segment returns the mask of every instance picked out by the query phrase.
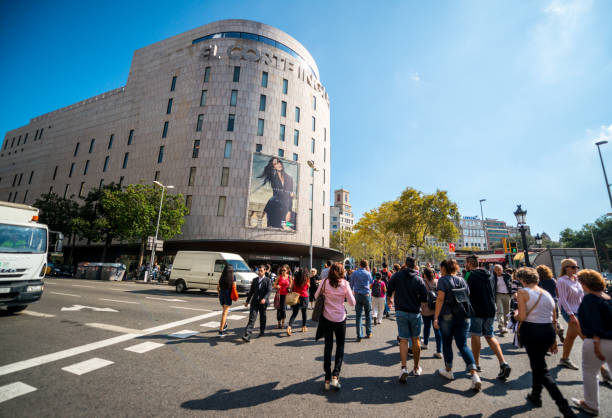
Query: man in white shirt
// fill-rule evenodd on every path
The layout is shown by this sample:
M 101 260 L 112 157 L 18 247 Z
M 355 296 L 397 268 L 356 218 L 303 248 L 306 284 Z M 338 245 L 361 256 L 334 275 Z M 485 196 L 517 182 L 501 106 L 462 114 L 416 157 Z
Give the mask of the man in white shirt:
M 502 265 L 496 264 L 493 269 L 496 280 L 496 300 L 498 328 L 501 335 L 508 333 L 507 325 L 508 321 L 508 316 L 510 309 L 511 293 L 512 295 L 511 277 L 508 275 L 503 273 Z

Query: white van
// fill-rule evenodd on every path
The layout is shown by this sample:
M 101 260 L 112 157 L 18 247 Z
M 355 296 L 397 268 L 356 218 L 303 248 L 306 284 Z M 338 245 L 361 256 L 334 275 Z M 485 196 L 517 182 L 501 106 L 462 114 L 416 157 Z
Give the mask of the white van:
M 169 286 L 175 286 L 177 293 L 183 293 L 189 288 L 197 288 L 203 291 L 210 290 L 216 291 L 216 287 L 219 281 L 222 272 L 226 265 L 231 265 L 234 270 L 237 290 L 242 293 L 246 292 L 250 289 L 251 282 L 256 276 L 249 268 L 245 261 L 238 254 L 203 251 L 178 251 L 174 260 L 172 269 L 169 280 Z

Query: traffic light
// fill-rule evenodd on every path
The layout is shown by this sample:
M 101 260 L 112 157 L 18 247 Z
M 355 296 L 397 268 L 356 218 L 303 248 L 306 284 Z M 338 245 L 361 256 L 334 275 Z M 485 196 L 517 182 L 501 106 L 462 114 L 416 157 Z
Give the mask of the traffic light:
M 517 243 L 515 242 L 510 242 L 510 252 L 513 253 L 517 253 L 518 251 L 517 247 Z

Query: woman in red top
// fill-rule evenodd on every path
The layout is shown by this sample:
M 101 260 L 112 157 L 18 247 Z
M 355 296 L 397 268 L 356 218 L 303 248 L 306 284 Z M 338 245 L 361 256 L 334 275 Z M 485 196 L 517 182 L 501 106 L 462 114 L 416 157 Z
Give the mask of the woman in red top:
M 283 265 L 279 271 L 279 275 L 275 281 L 274 286 L 279 294 L 279 298 L 280 302 L 279 307 L 277 310 L 277 320 L 278 322 L 277 329 L 283 329 L 286 316 L 286 296 L 292 283 L 289 274 L 290 270 L 288 265 Z
M 292 307 L 293 311 L 288 324 L 287 333 L 290 337 L 292 330 L 292 326 L 293 322 L 297 316 L 299 309 L 302 313 L 302 333 L 307 331 L 306 325 L 308 301 L 309 295 L 308 291 L 309 285 L 309 273 L 306 269 L 302 268 L 295 273 L 292 287 L 292 291 L 298 293 L 300 297 L 298 303 Z

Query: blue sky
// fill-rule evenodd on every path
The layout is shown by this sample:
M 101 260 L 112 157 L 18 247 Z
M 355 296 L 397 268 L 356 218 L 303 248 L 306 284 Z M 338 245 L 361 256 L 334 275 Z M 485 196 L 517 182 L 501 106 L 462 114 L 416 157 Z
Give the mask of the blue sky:
M 602 147 L 604 161 L 612 176 L 612 28 L 609 24 L 612 2 L 551 0 L 524 2 L 490 1 L 389 2 L 329 1 L 292 2 L 280 1 L 153 1 L 143 2 L 107 1 L 96 7 L 77 1 L 0 2 L 0 59 L 4 92 L 0 107 L 0 134 L 28 123 L 30 118 L 126 84 L 133 50 L 216 20 L 230 18 L 256 19 L 285 31 L 302 43 L 314 57 L 331 100 L 332 188 L 348 188 L 356 216 L 397 196 L 408 186 L 430 193 L 438 188 L 447 190 L 464 215 L 479 215 L 479 199 L 485 198 L 484 215 L 515 223 L 512 213 L 518 203 L 528 210 L 527 220 L 533 231 L 545 231 L 556 238 L 563 227 L 577 228 L 611 210 L 594 141 L 606 137 L 611 143 Z

